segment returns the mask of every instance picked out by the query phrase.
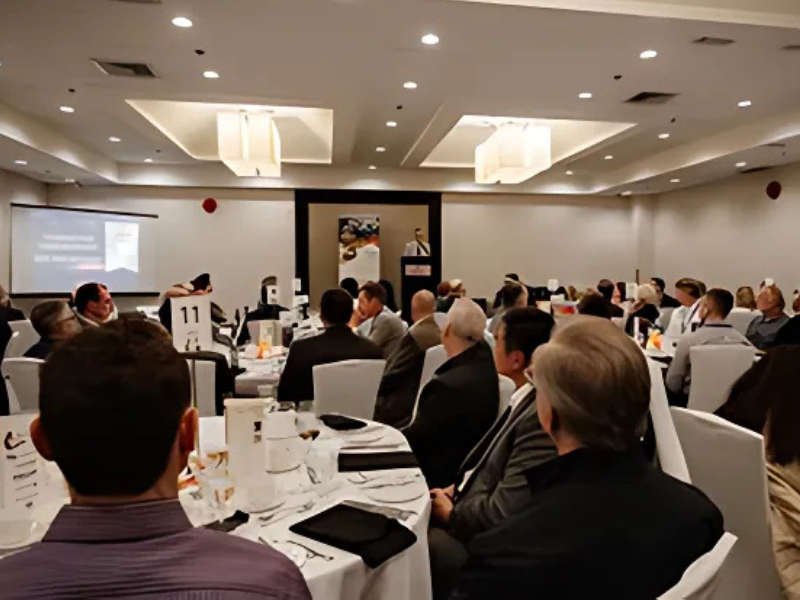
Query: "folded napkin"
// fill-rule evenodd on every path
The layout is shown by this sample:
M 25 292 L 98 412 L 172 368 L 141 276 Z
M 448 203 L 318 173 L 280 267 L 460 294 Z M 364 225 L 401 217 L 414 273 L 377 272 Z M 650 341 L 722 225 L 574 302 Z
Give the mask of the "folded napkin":
M 320 416 L 320 419 L 326 426 L 334 430 L 341 431 L 357 430 L 366 427 L 367 423 L 346 416 L 334 414 L 328 414 Z
M 397 521 L 380 514 L 345 505 L 338 504 L 325 511 L 293 525 L 289 528 L 292 532 L 360 556 L 369 568 L 376 568 L 385 562 L 413 545 L 416 541 L 416 535 Z
M 339 472 L 368 471 L 419 467 L 418 463 L 412 452 L 378 452 L 374 453 L 339 453 Z

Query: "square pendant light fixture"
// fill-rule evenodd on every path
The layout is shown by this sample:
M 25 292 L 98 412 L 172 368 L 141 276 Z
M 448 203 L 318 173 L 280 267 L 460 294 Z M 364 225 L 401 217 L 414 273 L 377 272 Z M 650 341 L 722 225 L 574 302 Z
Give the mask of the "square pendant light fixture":
M 551 132 L 550 127 L 511 123 L 507 123 L 498 127 L 497 131 L 485 142 L 475 149 L 475 182 L 481 184 L 519 184 L 552 167 L 551 156 Z
M 237 112 L 221 112 L 217 114 L 219 154 L 220 160 L 239 177 L 281 177 L 281 148 L 280 137 L 273 118 L 268 112 L 254 113 L 239 111 Z

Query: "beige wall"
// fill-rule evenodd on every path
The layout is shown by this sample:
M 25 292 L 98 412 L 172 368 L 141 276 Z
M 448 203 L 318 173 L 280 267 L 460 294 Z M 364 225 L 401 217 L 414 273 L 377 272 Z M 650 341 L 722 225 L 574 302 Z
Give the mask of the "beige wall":
M 670 284 L 684 276 L 698 277 L 710 286 L 719 285 L 735 290 L 740 285 L 755 286 L 766 277 L 772 277 L 786 293 L 800 287 L 800 264 L 797 259 L 800 236 L 800 167 L 792 166 L 746 175 L 738 175 L 719 182 L 661 195 L 657 201 L 654 248 L 656 270 Z M 783 193 L 778 201 L 768 199 L 765 192 L 766 185 L 775 179 L 783 184 Z
M 46 186 L 39 182 L 15 174 L 7 171 L 0 170 L 0 284 L 10 292 L 10 262 L 11 220 L 10 203 L 29 204 L 46 204 Z
M 353 214 L 371 215 L 376 214 L 380 216 L 380 268 L 381 278 L 390 281 L 395 289 L 396 300 L 400 305 L 400 261 L 406 243 L 414 239 L 414 228 L 421 227 L 428 231 L 428 207 L 421 205 L 311 204 L 309 207 L 310 273 L 310 300 L 313 306 L 317 306 L 323 292 L 338 285 L 338 219 L 340 215 Z

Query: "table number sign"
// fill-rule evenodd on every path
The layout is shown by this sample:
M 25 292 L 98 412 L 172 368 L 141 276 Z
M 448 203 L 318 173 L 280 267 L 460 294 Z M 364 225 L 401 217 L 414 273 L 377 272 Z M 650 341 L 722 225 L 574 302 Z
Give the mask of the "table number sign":
M 32 442 L 29 431 L 30 425 L 36 416 L 35 414 L 24 414 L 4 417 L 0 418 L 0 508 L 24 507 L 32 508 L 43 491 L 43 482 L 42 461 Z
M 211 350 L 213 342 L 211 316 L 211 301 L 209 295 L 193 295 L 188 297 L 175 298 L 171 299 L 172 324 L 173 344 L 179 352 L 185 352 L 205 350 Z

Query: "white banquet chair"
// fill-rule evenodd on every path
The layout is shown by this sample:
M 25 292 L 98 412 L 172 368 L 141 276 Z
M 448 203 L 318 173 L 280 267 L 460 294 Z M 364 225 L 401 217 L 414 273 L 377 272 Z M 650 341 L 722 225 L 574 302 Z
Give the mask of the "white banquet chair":
M 755 318 L 761 316 L 760 311 L 751 311 L 735 310 L 730 313 L 726 319 L 728 323 L 742 335 L 746 335 L 749 326 Z
M 9 387 L 16 401 L 19 411 L 23 413 L 37 412 L 39 400 L 39 368 L 44 361 L 31 358 L 12 358 L 3 360 L 1 369 L 3 378 L 8 384 L 7 389 Z M 15 400 L 10 398 L 12 405 Z
M 35 344 L 40 340 L 40 337 L 34 328 L 30 320 L 25 320 L 21 321 L 12 321 L 8 323 L 12 331 L 12 340 L 6 350 L 5 358 L 17 358 L 21 357 Z
M 655 436 L 656 448 L 656 453 L 661 470 L 667 474 L 686 483 L 692 483 L 684 454 L 670 411 L 665 387 L 660 367 L 654 360 L 648 358 L 647 361 L 651 379 L 650 412 Z
M 420 384 L 418 390 L 417 400 L 418 400 L 422 390 L 432 378 L 438 368 L 446 362 L 448 357 L 443 345 L 432 346 L 427 350 L 425 355 L 422 372 L 420 378 Z
M 216 365 L 213 361 L 194 359 L 187 359 L 191 377 L 191 387 L 193 404 L 196 408 L 200 417 L 205 417 L 216 416 Z
M 386 360 L 348 360 L 313 367 L 314 399 L 315 412 L 317 416 L 330 413 L 334 413 L 364 419 L 373 419 L 378 391 L 385 367 Z
M 737 541 L 737 537 L 727 532 L 722 536 L 713 549 L 696 560 L 684 573 L 680 581 L 672 588 L 660 596 L 656 600 L 713 600 L 721 597 L 716 594 L 721 571 L 732 549 Z
M 690 409 L 712 413 L 725 403 L 733 385 L 754 363 L 756 350 L 752 346 L 738 345 L 710 345 L 691 347 L 690 354 L 692 377 L 688 405 Z
M 762 436 L 708 413 L 672 407 L 673 420 L 682 445 L 693 484 L 707 495 L 717 506 L 723 514 L 725 529 L 737 537 L 738 541 L 721 573 L 717 598 L 728 600 L 777 600 L 782 597 L 772 546 L 764 444 Z
M 510 403 L 511 398 L 516 390 L 516 386 L 513 380 L 508 377 L 503 375 L 499 375 L 499 394 L 498 417 L 503 414 Z

